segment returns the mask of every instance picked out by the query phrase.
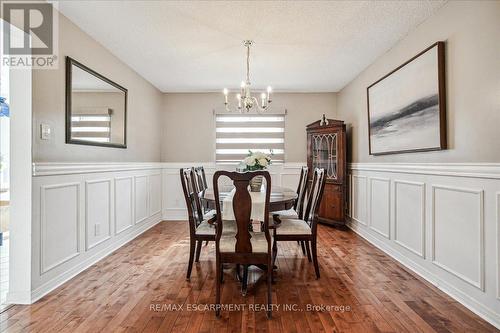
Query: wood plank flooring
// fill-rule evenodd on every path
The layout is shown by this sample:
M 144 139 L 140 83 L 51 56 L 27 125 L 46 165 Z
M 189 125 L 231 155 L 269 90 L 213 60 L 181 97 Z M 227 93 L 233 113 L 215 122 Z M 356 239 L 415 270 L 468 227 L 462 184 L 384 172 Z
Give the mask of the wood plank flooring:
M 214 243 L 203 247 L 200 262 L 194 266 L 191 281 L 185 279 L 189 240 L 187 222 L 162 222 L 79 275 L 31 306 L 15 306 L 0 315 L 0 331 L 7 332 L 274 332 L 498 332 L 495 328 L 429 284 L 416 276 L 351 231 L 343 231 L 325 226 L 319 226 L 319 256 L 321 279 L 315 280 L 313 266 L 302 254 L 299 246 L 294 242 L 279 244 L 277 282 L 273 286 L 273 301 L 279 308 L 268 321 L 263 310 L 257 312 L 256 305 L 265 303 L 265 284 L 258 282 L 250 286 L 246 297 L 241 296 L 238 284 L 231 269 L 226 270 L 221 302 L 240 307 L 222 311 L 222 319 L 215 318 L 214 312 L 207 309 L 214 301 Z M 251 270 L 250 277 L 254 282 L 261 273 L 257 270 Z M 321 310 L 320 306 L 331 306 Z

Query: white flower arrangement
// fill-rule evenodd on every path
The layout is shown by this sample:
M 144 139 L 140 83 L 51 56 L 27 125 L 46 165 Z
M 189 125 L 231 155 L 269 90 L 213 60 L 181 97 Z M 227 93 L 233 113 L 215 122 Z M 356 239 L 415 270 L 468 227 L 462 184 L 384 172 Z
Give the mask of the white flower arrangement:
M 267 166 L 271 164 L 271 155 L 269 155 L 259 151 L 255 152 L 249 151 L 249 153 L 247 157 L 243 160 L 243 162 L 246 166 L 246 170 L 249 171 L 262 170 L 266 168 Z

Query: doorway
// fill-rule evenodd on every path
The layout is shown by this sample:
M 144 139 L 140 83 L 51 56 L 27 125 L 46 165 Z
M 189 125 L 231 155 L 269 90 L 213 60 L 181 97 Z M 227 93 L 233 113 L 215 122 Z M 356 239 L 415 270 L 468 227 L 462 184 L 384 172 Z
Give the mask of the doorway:
M 7 293 L 9 289 L 9 243 L 10 239 L 9 235 L 10 213 L 10 110 L 9 105 L 10 101 L 9 86 L 9 68 L 4 65 L 0 65 L 0 310 L 5 306 L 7 298 Z
M 4 65 L 0 65 L 0 310 L 5 306 L 9 284 L 9 243 L 10 239 L 9 235 L 10 215 L 10 110 L 9 106 L 10 100 L 9 81 L 9 68 Z
M 32 99 L 32 73 L 31 68 L 13 68 L 5 65 L 0 61 L 0 174 L 0 279 L 0 312 L 6 309 L 9 304 L 31 304 L 31 195 L 32 157 L 31 153 L 32 139 L 32 115 L 31 111 Z M 11 40 L 20 41 L 26 37 L 23 31 L 11 25 Z M 4 56 L 3 43 L 3 30 L 0 42 L 0 55 Z M 0 18 L 0 24 L 4 25 L 4 21 Z

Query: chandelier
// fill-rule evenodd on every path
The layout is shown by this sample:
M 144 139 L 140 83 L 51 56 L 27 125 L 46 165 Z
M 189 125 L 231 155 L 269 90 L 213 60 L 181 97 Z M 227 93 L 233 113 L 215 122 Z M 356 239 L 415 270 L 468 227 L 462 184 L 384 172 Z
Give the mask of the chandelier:
M 269 105 L 271 102 L 271 95 L 272 89 L 269 85 L 267 88 L 267 93 L 263 91 L 260 95 L 260 104 L 258 99 L 254 96 L 252 96 L 250 88 L 251 85 L 250 80 L 249 70 L 250 64 L 250 47 L 255 43 L 251 40 L 246 40 L 242 43 L 247 50 L 246 63 L 246 81 L 241 81 L 241 88 L 240 93 L 236 94 L 237 104 L 237 110 L 242 114 L 244 109 L 248 112 L 254 108 L 258 113 L 263 112 L 269 109 Z M 228 112 L 232 112 L 233 111 L 230 107 L 228 100 L 228 94 L 229 92 L 227 88 L 224 88 L 223 92 L 225 101 L 225 107 Z

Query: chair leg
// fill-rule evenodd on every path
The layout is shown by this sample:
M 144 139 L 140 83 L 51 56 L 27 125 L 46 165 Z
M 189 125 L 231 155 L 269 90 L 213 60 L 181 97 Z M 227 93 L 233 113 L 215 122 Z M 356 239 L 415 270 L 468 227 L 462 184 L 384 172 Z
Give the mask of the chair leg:
M 196 253 L 195 262 L 199 262 L 200 255 L 201 251 L 201 247 L 203 242 L 204 241 L 201 240 L 197 241 Z
M 241 292 L 242 296 L 246 296 L 248 288 L 248 270 L 249 266 L 247 265 L 243 265 L 243 272 L 241 284 Z
M 216 293 L 215 308 L 216 306 L 215 313 L 216 317 L 220 317 L 220 294 L 222 275 L 222 266 L 219 261 L 220 261 L 219 256 L 217 256 L 216 259 Z
M 272 288 L 272 279 L 273 271 L 272 262 L 270 259 L 268 264 L 267 271 L 267 317 L 270 318 L 272 317 Z
M 312 250 L 312 254 L 315 270 L 317 279 L 321 278 L 320 277 L 320 274 L 318 261 L 317 256 L 317 244 L 316 239 L 313 239 L 311 242 Z
M 272 263 L 274 268 L 277 256 L 278 249 L 277 248 L 277 242 L 275 239 L 273 243 L 272 254 Z
M 209 242 L 208 239 L 205 243 L 205 246 L 207 246 Z
M 311 253 L 310 248 L 309 241 L 305 241 L 302 243 L 305 243 L 306 252 L 307 252 L 308 261 L 310 262 L 312 261 L 311 258 Z
M 186 280 L 189 280 L 191 274 L 193 262 L 194 257 L 195 247 L 196 240 L 192 238 L 190 240 L 190 252 L 189 256 L 188 269 L 186 277 Z
M 302 252 L 305 257 L 306 253 L 305 242 L 303 241 L 298 241 L 302 249 Z

